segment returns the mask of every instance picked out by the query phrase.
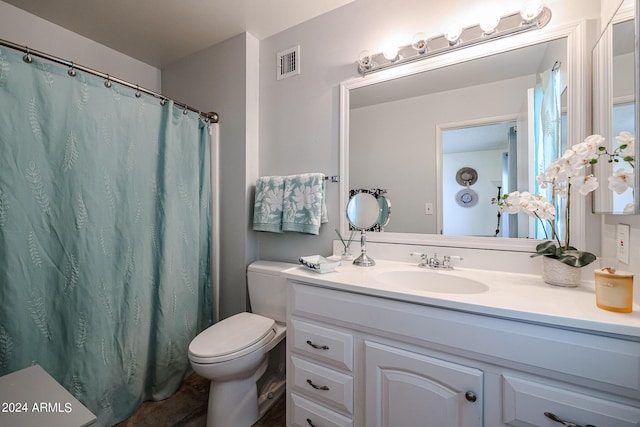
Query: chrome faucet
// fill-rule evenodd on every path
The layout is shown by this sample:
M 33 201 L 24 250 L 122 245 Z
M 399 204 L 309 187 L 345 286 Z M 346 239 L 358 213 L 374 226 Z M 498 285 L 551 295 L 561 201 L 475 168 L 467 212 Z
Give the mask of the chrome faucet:
M 438 258 L 438 257 L 437 253 L 434 253 L 432 257 L 428 259 L 428 265 L 430 268 L 437 269 L 441 268 L 441 262 Z
M 413 252 L 409 255 L 420 257 L 421 261 L 418 265 L 419 267 L 435 269 L 442 270 L 453 270 L 453 265 L 452 267 L 451 260 L 453 259 L 461 261 L 463 258 L 459 256 L 455 256 L 445 255 L 442 260 L 439 259 L 437 253 L 434 253 L 432 257 L 430 257 L 425 253 Z

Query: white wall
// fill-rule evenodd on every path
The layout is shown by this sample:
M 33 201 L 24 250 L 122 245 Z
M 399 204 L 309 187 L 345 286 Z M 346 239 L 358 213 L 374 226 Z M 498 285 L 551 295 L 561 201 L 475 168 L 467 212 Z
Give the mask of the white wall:
M 447 91 L 354 109 L 350 113 L 350 173 L 349 184 L 351 188 L 384 188 L 389 190 L 388 196 L 392 205 L 392 216 L 386 231 L 437 234 L 436 215 L 425 215 L 425 203 L 432 203 L 435 210 L 439 209 L 436 190 L 436 174 L 438 158 L 436 127 L 473 120 L 496 118 L 517 114 L 526 100 L 528 88 L 535 86 L 536 76 L 532 75 L 497 82 Z M 489 198 L 482 200 L 492 211 Z M 496 169 L 497 178 L 500 179 L 500 165 Z M 450 199 L 452 195 L 445 192 L 443 196 Z M 455 170 L 452 178 L 455 184 Z
M 446 154 L 443 157 L 443 234 L 448 235 L 483 236 L 494 236 L 497 225 L 497 218 L 498 208 L 490 202 L 493 197 L 497 197 L 497 187 L 493 185 L 492 180 L 502 181 L 502 155 L 507 149 Z M 472 206 L 459 206 L 456 200 L 457 193 L 465 188 L 455 180 L 457 171 L 464 167 L 470 167 L 476 170 L 478 177 L 477 182 L 468 188 L 475 192 L 478 198 L 476 204 Z
M 79 35 L 4 2 L 0 0 L 0 38 L 8 41 L 59 57 L 130 82 L 155 92 L 159 92 L 161 87 L 161 70 Z
M 163 68 L 163 93 L 171 97 L 175 96 L 201 111 L 216 111 L 220 116 L 220 232 L 220 317 L 224 318 L 246 309 L 246 266 L 257 258 L 256 234 L 249 232 L 252 201 L 252 189 L 258 174 L 258 143 L 257 136 L 258 114 L 258 40 L 250 34 L 244 33 L 177 61 Z

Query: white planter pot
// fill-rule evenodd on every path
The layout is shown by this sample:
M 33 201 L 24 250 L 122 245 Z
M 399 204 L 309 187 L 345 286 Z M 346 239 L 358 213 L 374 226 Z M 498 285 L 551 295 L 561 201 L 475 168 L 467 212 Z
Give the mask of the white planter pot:
M 543 256 L 542 264 L 543 278 L 544 282 L 555 286 L 570 287 L 578 287 L 581 281 L 581 268 L 577 267 L 573 267 L 563 263 L 553 258 Z

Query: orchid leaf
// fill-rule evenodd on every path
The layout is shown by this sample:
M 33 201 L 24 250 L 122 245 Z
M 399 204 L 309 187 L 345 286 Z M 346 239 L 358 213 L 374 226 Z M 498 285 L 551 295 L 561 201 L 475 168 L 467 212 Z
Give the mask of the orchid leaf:
M 571 246 L 568 247 L 558 246 L 556 242 L 550 241 L 546 241 L 536 245 L 536 253 L 532 254 L 531 257 L 542 256 L 546 256 L 550 258 L 556 259 L 563 263 L 573 267 L 584 267 L 597 259 L 595 255 L 591 253 L 583 251 L 578 251 L 575 247 Z

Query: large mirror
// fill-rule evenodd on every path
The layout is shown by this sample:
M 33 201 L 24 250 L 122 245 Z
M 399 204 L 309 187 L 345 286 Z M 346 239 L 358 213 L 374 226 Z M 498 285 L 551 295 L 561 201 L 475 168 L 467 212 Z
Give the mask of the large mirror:
M 557 123 L 558 136 L 553 157 L 562 152 L 568 141 L 580 142 L 584 136 L 581 85 L 584 77 L 578 70 L 582 58 L 576 43 L 579 25 L 575 25 L 506 39 L 428 59 L 419 64 L 401 67 L 343 83 L 341 87 L 341 121 L 342 203 L 346 203 L 349 188 L 366 187 L 383 187 L 394 200 L 394 220 L 383 233 L 371 233 L 369 241 L 406 241 L 467 247 L 480 247 L 532 251 L 539 236 L 534 222 L 529 217 L 519 218 L 515 215 L 498 215 L 497 207 L 490 202 L 494 196 L 515 190 L 536 192 L 536 176 L 539 172 L 542 134 L 540 112 L 545 94 L 553 93 L 557 101 L 554 119 Z M 456 173 L 463 168 L 473 168 L 477 173 L 477 179 L 473 184 L 457 182 Z M 583 221 L 572 219 L 572 230 L 579 230 Z M 467 202 L 475 197 L 473 207 Z M 576 198 L 576 204 L 585 202 Z
M 621 139 L 616 139 L 623 131 L 637 136 L 637 102 L 636 97 L 638 76 L 635 47 L 636 15 L 635 0 L 625 0 L 620 5 L 615 14 L 604 30 L 593 51 L 594 89 L 594 132 L 605 137 L 608 153 L 621 153 L 613 162 L 608 162 L 606 156 L 602 156 L 595 169 L 601 184 L 594 197 L 594 211 L 599 213 L 622 214 L 635 214 L 639 213 L 638 191 L 634 177 L 635 161 L 625 161 L 623 157 L 631 155 L 636 159 L 640 148 L 636 143 L 635 153 L 620 148 Z

